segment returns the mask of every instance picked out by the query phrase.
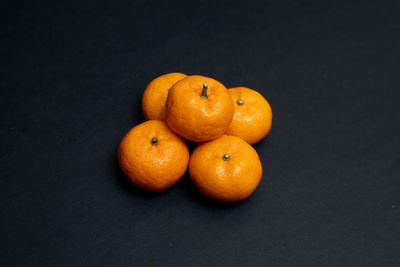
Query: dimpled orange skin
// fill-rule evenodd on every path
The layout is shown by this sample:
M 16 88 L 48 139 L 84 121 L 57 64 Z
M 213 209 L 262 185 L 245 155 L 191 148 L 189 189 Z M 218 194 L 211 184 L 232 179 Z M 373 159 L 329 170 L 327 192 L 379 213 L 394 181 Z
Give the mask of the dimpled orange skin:
M 252 145 L 256 143 L 266 136 L 271 129 L 272 119 L 272 113 L 271 108 L 267 100 L 260 94 L 257 91 L 244 87 L 229 88 L 228 91 L 233 100 L 234 106 L 234 114 L 233 119 L 226 133 L 227 134 L 237 136 L 241 138 Z M 242 105 L 237 104 L 239 99 L 243 101 Z
M 161 191 L 175 184 L 183 175 L 187 169 L 189 158 L 188 148 L 184 140 L 171 131 L 163 121 L 153 120 L 149 120 L 131 129 L 123 139 L 119 145 L 118 154 L 119 163 L 122 170 L 126 177 L 135 185 L 143 189 L 153 191 Z M 158 140 L 158 145 L 153 145 L 151 141 L 156 136 Z
M 258 185 L 262 176 L 262 166 L 257 153 L 250 145 L 238 137 L 226 135 L 215 140 L 199 144 L 192 153 L 189 164 L 190 175 L 193 182 L 202 194 L 208 198 L 224 202 L 239 201 L 245 199 L 251 195 Z M 222 158 L 226 154 L 230 155 L 230 159 L 226 161 Z
M 166 121 L 168 125 L 174 132 L 191 141 L 200 142 L 216 139 L 224 134 L 231 122 L 233 117 L 233 103 L 225 86 L 214 79 L 202 76 L 194 75 L 185 78 L 177 82 L 171 89 L 168 95 L 166 103 Z M 204 82 L 208 84 L 207 94 L 207 98 L 201 97 L 203 89 Z
M 169 73 L 158 77 L 151 81 L 144 92 L 142 96 L 142 102 L 141 100 L 143 114 L 146 120 L 165 120 L 165 103 L 168 93 L 169 89 L 178 81 L 188 76 L 181 73 Z

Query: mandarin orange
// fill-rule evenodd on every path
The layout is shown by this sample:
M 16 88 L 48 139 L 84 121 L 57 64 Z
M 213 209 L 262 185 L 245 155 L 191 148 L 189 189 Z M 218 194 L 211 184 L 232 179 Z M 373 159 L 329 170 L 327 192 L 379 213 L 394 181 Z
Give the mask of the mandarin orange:
M 262 174 L 262 168 L 260 160 L 257 153 L 253 147 L 240 138 L 234 136 L 224 135 L 217 139 L 199 144 L 192 153 L 189 164 L 189 170 L 191 179 L 195 185 L 204 196 L 215 200 L 227 202 L 243 200 L 248 197 L 253 193 L 260 181 Z
M 143 189 L 153 191 L 161 191 L 175 184 L 183 175 L 187 169 L 189 158 L 188 148 L 184 140 L 171 131 L 167 126 L 165 122 L 157 120 L 149 120 L 132 128 L 126 135 L 121 142 L 118 149 L 118 156 L 120 167 L 127 178 L 135 185 Z
M 174 84 L 169 93 L 166 102 L 165 110 L 166 114 L 166 121 L 168 125 L 174 132 L 191 141 L 200 142 L 216 139 L 224 134 L 232 120 L 234 110 L 232 100 L 225 86 L 214 79 L 202 76 L 194 75 L 185 78 Z
M 244 87 L 229 88 L 228 91 L 233 100 L 234 106 L 234 113 L 232 121 L 226 132 L 226 134 L 237 136 L 241 138 L 252 145 L 256 143 L 266 136 L 271 129 L 272 119 L 272 113 L 271 108 L 268 102 L 261 94 L 254 90 Z
M 146 120 L 165 120 L 165 103 L 168 93 L 169 89 L 178 81 L 188 76 L 181 73 L 168 73 L 160 76 L 151 81 L 143 93 L 141 102 L 143 114 Z

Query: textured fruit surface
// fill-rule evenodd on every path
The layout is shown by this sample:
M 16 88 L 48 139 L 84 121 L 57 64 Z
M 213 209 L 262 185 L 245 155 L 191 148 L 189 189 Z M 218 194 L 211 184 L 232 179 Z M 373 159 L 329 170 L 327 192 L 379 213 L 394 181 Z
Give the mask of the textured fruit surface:
M 218 138 L 225 133 L 232 120 L 234 108 L 232 100 L 225 86 L 214 79 L 202 76 L 194 75 L 185 78 L 177 82 L 171 89 L 168 95 L 166 103 L 166 121 L 169 127 L 175 132 L 187 139 L 196 142 L 202 142 Z M 207 85 L 207 97 L 202 96 L 205 81 Z
M 158 77 L 151 81 L 145 90 L 142 96 L 142 102 L 141 100 L 143 114 L 146 120 L 165 120 L 165 103 L 168 93 L 169 89 L 178 81 L 188 76 L 181 73 L 170 73 Z
M 193 182 L 202 194 L 206 197 L 220 201 L 237 201 L 242 200 L 248 197 L 253 193 L 260 181 L 262 174 L 262 168 L 260 160 L 256 151 L 247 143 L 238 137 L 226 135 L 215 140 L 199 144 L 192 153 L 189 164 L 190 175 Z
M 266 136 L 270 130 L 272 122 L 272 113 L 271 108 L 267 100 L 258 92 L 245 87 L 228 88 L 228 91 L 233 100 L 234 106 L 234 112 L 233 119 L 226 133 L 227 134 L 240 137 L 251 145 L 256 143 Z
M 187 146 L 184 140 L 171 131 L 163 121 L 153 120 L 149 120 L 131 129 L 126 135 L 121 142 L 118 149 L 118 157 L 120 166 L 125 176 L 137 186 L 143 189 L 154 191 L 161 191 L 175 184 L 183 175 L 187 169 L 189 158 L 189 154 Z

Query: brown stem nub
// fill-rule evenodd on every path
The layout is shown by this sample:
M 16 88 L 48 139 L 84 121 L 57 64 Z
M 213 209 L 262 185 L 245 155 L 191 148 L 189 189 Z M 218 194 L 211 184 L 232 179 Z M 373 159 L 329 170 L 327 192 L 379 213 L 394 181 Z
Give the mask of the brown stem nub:
M 207 92 L 208 86 L 206 80 L 203 84 L 203 88 L 201 96 L 203 98 L 207 98 L 208 96 L 207 97 Z

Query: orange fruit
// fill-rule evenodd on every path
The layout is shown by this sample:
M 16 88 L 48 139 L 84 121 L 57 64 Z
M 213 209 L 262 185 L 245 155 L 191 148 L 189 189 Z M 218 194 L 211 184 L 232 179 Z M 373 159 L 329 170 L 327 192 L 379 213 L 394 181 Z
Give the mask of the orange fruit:
M 272 113 L 271 108 L 268 102 L 261 94 L 254 90 L 244 87 L 229 88 L 228 91 L 233 100 L 234 106 L 234 113 L 232 122 L 226 132 L 226 134 L 237 136 L 241 138 L 252 145 L 256 143 L 266 136 L 270 130 L 272 122 Z
M 192 153 L 189 164 L 190 177 L 195 185 L 203 195 L 209 198 L 225 202 L 242 200 L 248 197 L 253 193 L 260 181 L 262 174 L 262 166 L 257 153 L 253 147 L 238 137 L 226 135 L 215 140 L 199 144 Z
M 169 93 L 166 102 L 166 121 L 169 127 L 176 133 L 189 140 L 196 142 L 200 142 L 215 139 L 223 135 L 232 121 L 233 113 L 234 109 L 232 100 L 225 86 L 214 79 L 202 76 L 194 75 L 185 78 L 174 84 Z
M 142 189 L 154 191 L 161 191 L 175 184 L 183 175 L 187 169 L 189 158 L 188 148 L 184 140 L 171 131 L 163 121 L 155 120 L 149 120 L 132 128 L 126 135 L 121 142 L 118 149 L 118 156 L 120 167 L 127 178 L 134 184 Z
M 141 100 L 143 114 L 146 120 L 165 120 L 165 103 L 168 93 L 169 89 L 178 81 L 188 76 L 181 73 L 170 73 L 168 74 L 162 75 L 152 80 L 146 88 L 142 96 L 142 102 Z

